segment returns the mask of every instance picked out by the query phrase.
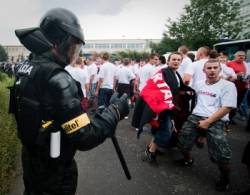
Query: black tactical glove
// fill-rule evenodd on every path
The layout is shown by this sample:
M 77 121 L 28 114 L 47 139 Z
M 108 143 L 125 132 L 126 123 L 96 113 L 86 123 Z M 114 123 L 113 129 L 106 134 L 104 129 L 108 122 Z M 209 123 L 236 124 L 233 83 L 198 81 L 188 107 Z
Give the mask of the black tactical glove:
M 119 98 L 118 99 L 118 94 L 116 91 L 112 96 L 110 100 L 110 105 L 114 107 L 116 110 L 119 116 L 119 120 L 121 120 L 126 116 L 129 114 L 129 107 L 127 99 L 128 97 L 126 93 L 125 93 Z

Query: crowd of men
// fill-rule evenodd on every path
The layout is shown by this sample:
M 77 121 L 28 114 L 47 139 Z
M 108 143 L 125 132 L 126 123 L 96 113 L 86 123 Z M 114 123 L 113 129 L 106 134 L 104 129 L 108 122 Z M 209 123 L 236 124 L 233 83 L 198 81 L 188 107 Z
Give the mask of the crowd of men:
M 84 96 L 90 100 L 92 100 L 96 98 L 98 106 L 103 105 L 108 105 L 109 99 L 114 91 L 117 91 L 121 94 L 125 92 L 130 95 L 132 104 L 146 84 L 147 80 L 153 76 L 160 69 L 168 66 L 165 57 L 157 54 L 151 54 L 148 59 L 135 60 L 126 58 L 124 59 L 118 59 L 110 62 L 108 53 L 103 54 L 95 54 L 84 59 L 84 58 L 79 57 L 77 61 L 74 65 L 69 65 L 65 68 L 73 77 L 76 80 L 81 84 L 81 88 Z M 184 83 L 192 87 L 198 82 L 205 79 L 205 75 L 203 69 L 204 64 L 210 59 L 217 59 L 220 61 L 221 67 L 220 77 L 235 83 L 237 90 L 238 97 L 237 106 L 241 121 L 247 119 L 247 98 L 249 91 L 248 76 L 250 70 L 245 60 L 246 56 L 244 51 L 239 51 L 235 53 L 235 59 L 229 61 L 225 52 L 217 53 L 216 51 L 212 51 L 206 46 L 198 48 L 194 63 L 188 56 L 188 48 L 185 46 L 180 46 L 178 50 L 182 55 L 182 61 L 177 71 L 180 75 Z M 235 121 L 233 119 L 236 109 L 230 113 L 230 123 L 234 125 Z
M 170 54 L 166 60 L 164 56 L 156 54 L 151 54 L 147 60 L 140 60 L 120 59 L 110 62 L 108 53 L 96 54 L 85 59 L 79 58 L 74 66 L 70 65 L 65 68 L 72 75 L 74 79 L 78 81 L 85 96 L 83 105 L 86 110 L 90 109 L 95 109 L 99 106 L 108 106 L 110 98 L 115 91 L 121 96 L 124 92 L 130 96 L 129 103 L 132 109 L 136 103 L 143 96 L 148 84 L 156 74 L 166 69 L 170 69 L 176 76 L 179 90 L 181 85 L 185 85 L 190 87 L 195 90 L 197 98 L 196 105 L 190 116 L 183 121 L 184 125 L 178 129 L 177 135 L 175 135 L 175 146 L 177 145 L 183 153 L 184 158 L 177 161 L 177 164 L 181 164 L 189 167 L 193 165 L 193 158 L 190 151 L 195 143 L 199 147 L 203 147 L 205 139 L 207 139 L 210 159 L 217 164 L 220 171 L 220 176 L 216 184 L 216 190 L 221 191 L 228 190 L 230 181 L 229 179 L 230 171 L 229 163 L 231 158 L 231 150 L 224 131 L 228 131 L 229 125 L 235 125 L 234 118 L 237 112 L 240 120 L 245 121 L 248 119 L 246 130 L 250 130 L 248 113 L 249 91 L 249 69 L 246 62 L 246 53 L 242 51 L 236 51 L 233 61 L 229 61 L 225 52 L 218 53 L 205 46 L 199 48 L 194 60 L 188 57 L 188 48 L 185 46 L 180 46 L 177 52 Z M 146 147 L 145 153 L 142 157 L 142 160 L 147 161 L 151 164 L 157 164 L 157 151 L 173 143 L 171 134 L 175 134 L 171 120 L 174 114 L 158 113 L 155 112 L 153 116 L 159 121 L 159 126 L 155 127 L 150 121 L 145 121 L 151 124 L 153 137 L 151 141 Z M 133 125 L 137 131 L 141 128 L 140 125 Z M 138 118 L 136 110 L 133 119 Z M 171 85 L 165 77 L 165 81 L 169 86 Z M 173 97 L 174 102 L 174 92 L 170 86 Z M 156 97 L 147 94 L 151 99 Z M 244 155 L 250 155 L 246 151 Z

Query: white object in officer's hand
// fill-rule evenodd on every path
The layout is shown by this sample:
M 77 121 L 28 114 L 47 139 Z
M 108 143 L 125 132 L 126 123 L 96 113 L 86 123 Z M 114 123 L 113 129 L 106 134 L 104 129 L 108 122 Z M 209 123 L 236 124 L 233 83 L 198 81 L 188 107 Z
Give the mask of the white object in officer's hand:
M 50 141 L 50 157 L 53 158 L 58 158 L 60 156 L 60 152 L 61 132 L 59 131 L 55 132 L 51 132 Z

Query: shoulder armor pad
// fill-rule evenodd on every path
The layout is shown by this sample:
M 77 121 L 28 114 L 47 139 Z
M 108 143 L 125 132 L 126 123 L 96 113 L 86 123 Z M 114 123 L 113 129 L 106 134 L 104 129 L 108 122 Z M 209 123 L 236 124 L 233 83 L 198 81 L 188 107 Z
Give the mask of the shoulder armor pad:
M 70 101 L 76 99 L 74 98 L 79 98 L 78 93 L 78 89 L 76 83 L 70 75 L 65 71 L 60 71 L 53 75 L 49 80 L 49 90 L 52 96 L 56 99 L 67 104 L 69 104 Z M 69 103 L 66 103 L 67 102 Z
M 73 82 L 74 82 L 71 76 L 67 73 L 63 71 L 61 71 L 59 72 L 50 78 L 49 82 L 51 85 L 56 87 L 60 89 L 64 89 L 69 87 L 72 83 Z

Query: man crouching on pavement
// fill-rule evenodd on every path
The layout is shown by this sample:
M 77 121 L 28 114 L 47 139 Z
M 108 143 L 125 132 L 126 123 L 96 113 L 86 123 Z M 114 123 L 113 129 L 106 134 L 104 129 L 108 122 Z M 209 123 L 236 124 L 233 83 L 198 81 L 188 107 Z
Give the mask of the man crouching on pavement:
M 219 75 L 221 68 L 219 61 L 215 60 L 210 60 L 205 63 L 203 70 L 206 75 L 206 80 L 197 83 L 195 87 L 197 94 L 197 103 L 192 113 L 188 118 L 180 132 L 178 138 L 178 146 L 181 150 L 184 158 L 176 161 L 176 163 L 189 167 L 191 167 L 193 163 L 193 158 L 191 152 L 193 146 L 198 135 L 197 132 L 203 130 L 206 134 L 209 156 L 212 162 L 217 164 L 220 171 L 220 176 L 215 187 L 217 191 L 225 191 L 229 189 L 229 182 L 230 169 L 229 162 L 231 158 L 232 152 L 224 133 L 224 123 L 229 120 L 228 114 L 232 109 L 236 107 L 237 95 L 236 89 L 234 84 L 226 80 L 220 79 Z

